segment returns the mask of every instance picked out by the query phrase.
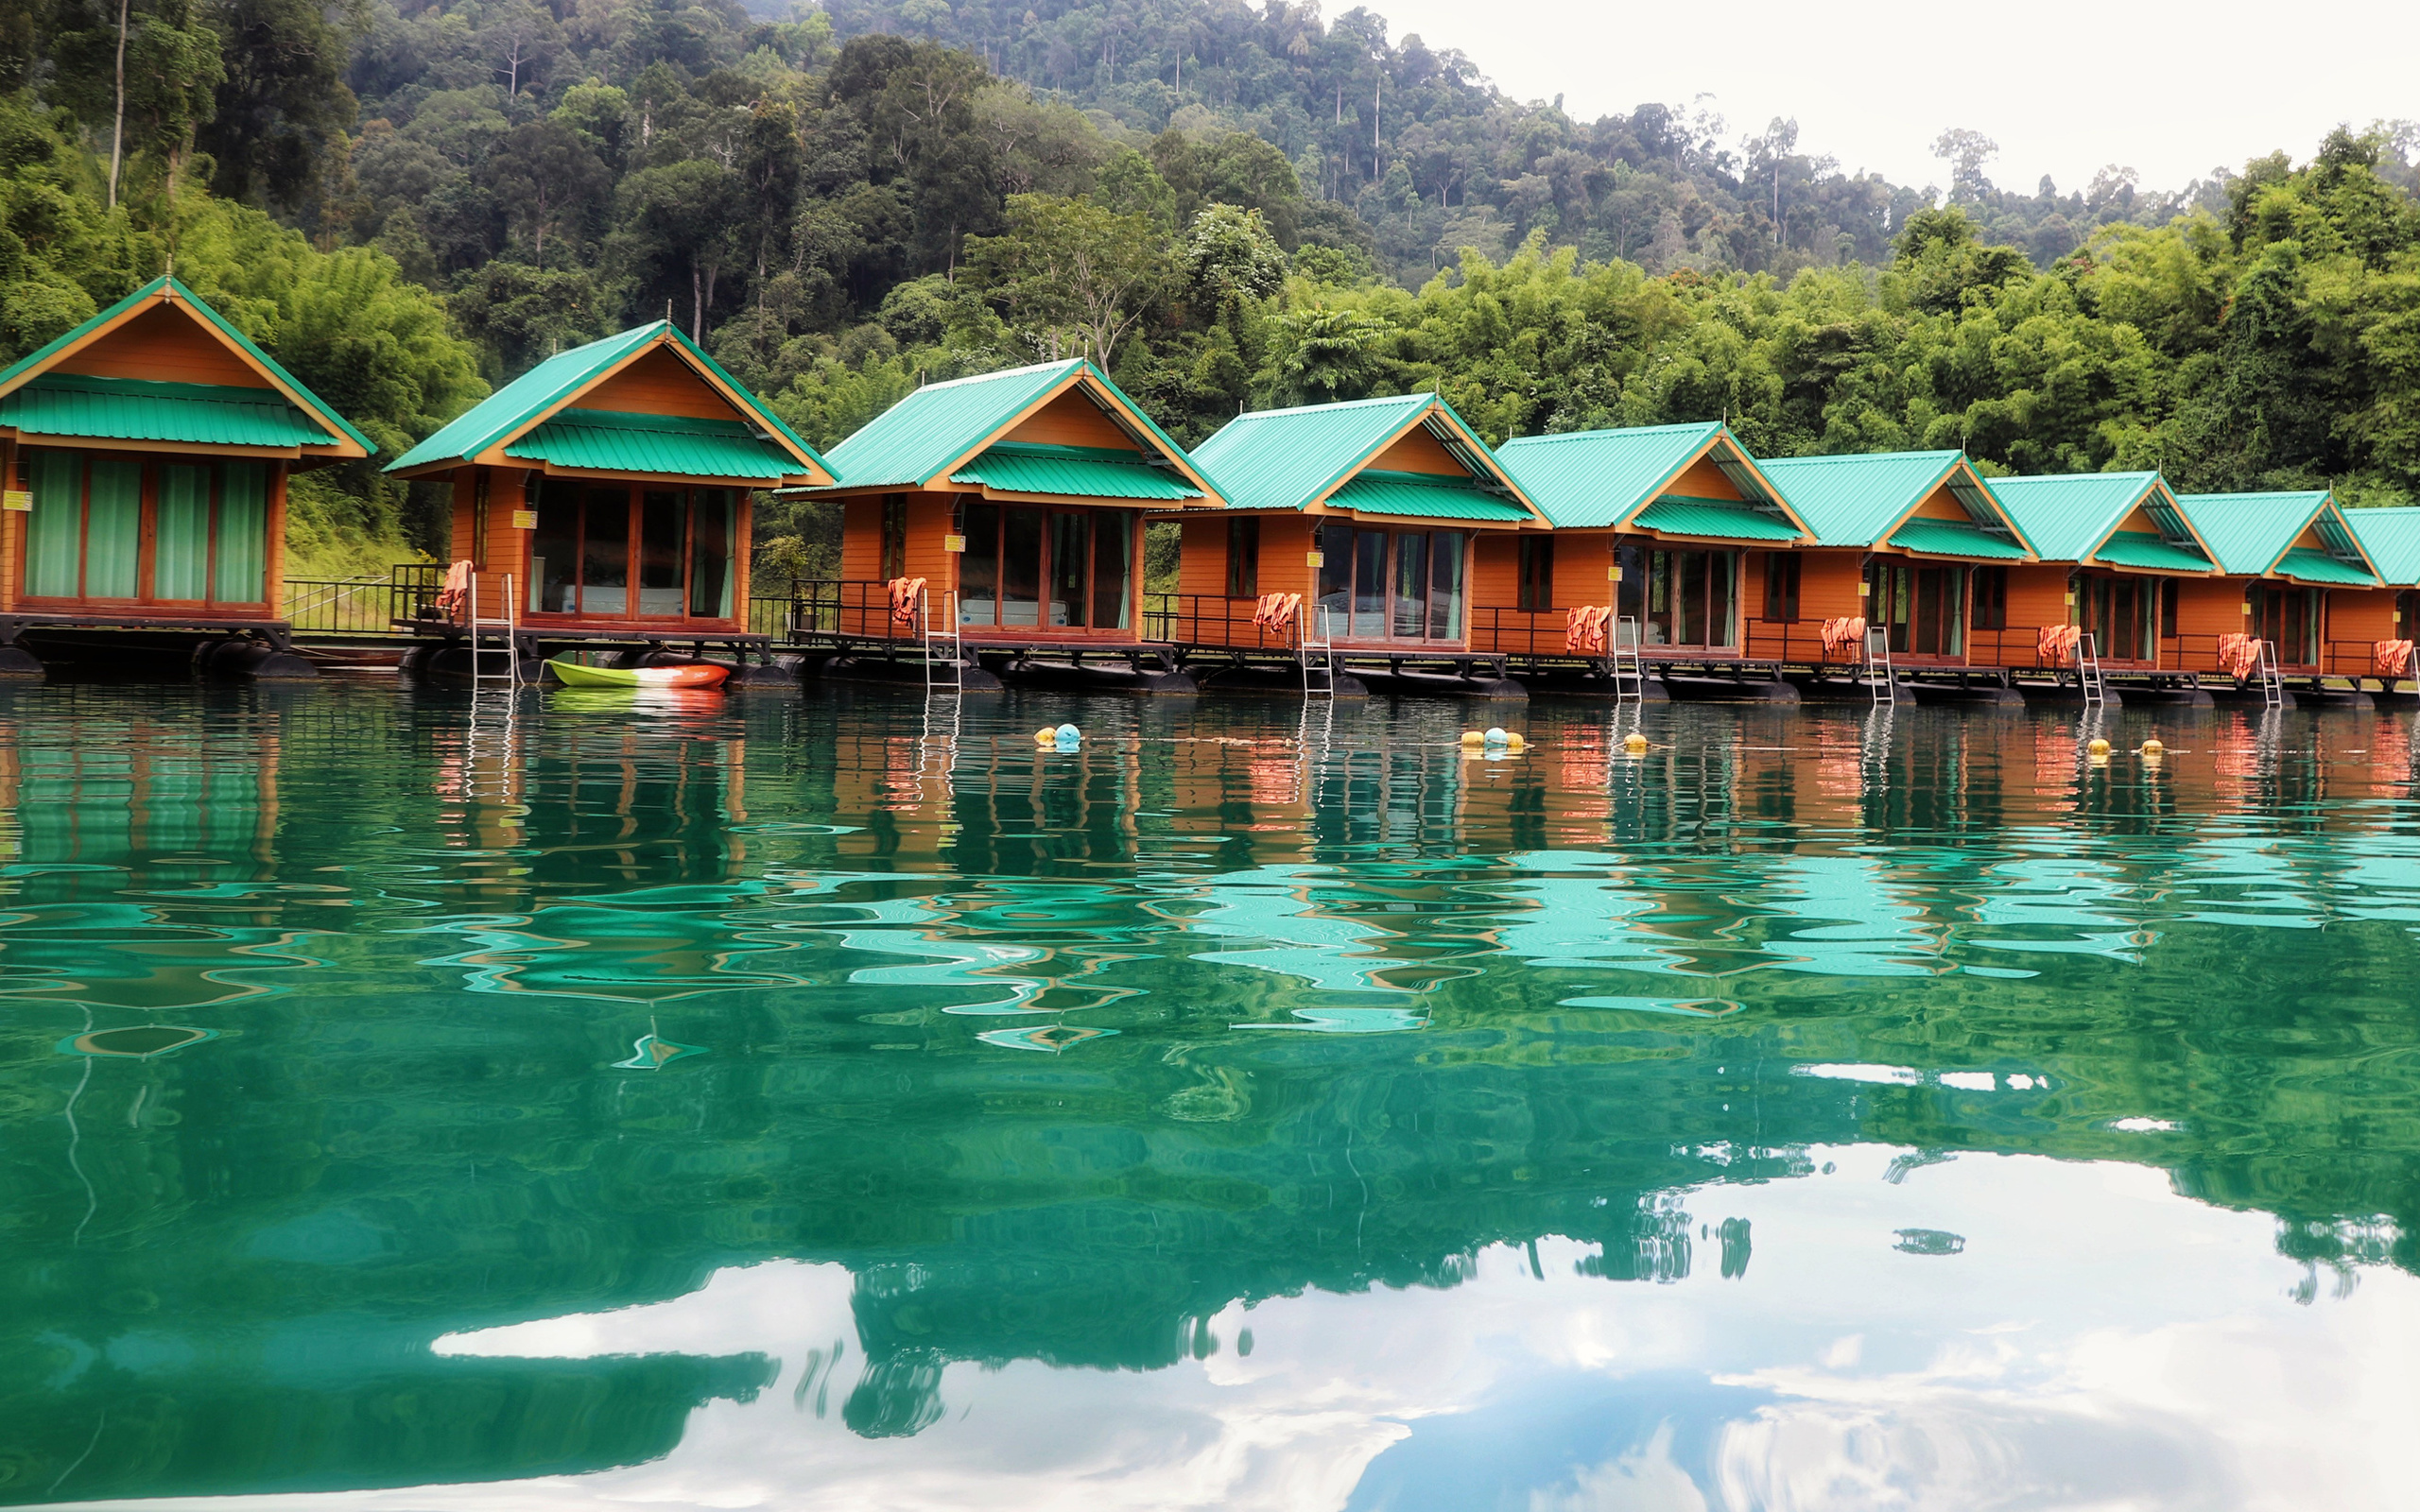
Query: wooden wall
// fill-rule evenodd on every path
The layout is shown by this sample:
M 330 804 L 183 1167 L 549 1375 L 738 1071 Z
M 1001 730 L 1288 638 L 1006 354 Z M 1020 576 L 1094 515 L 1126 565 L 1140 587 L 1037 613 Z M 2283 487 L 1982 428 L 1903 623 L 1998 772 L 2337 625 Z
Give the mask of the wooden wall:
M 1467 469 L 1422 424 L 1409 431 L 1378 455 L 1368 466 L 1374 470 L 1455 476 L 1467 476 Z
M 1518 547 L 1514 532 L 1492 532 L 1479 535 L 1474 541 L 1469 565 L 1468 606 L 1474 620 L 1473 630 L 1484 634 L 1490 610 L 1513 611 L 1518 604 Z M 1556 540 L 1557 590 L 1561 589 L 1561 558 L 1572 543 L 1567 538 Z M 1556 603 L 1563 603 L 1559 593 Z
M 1858 593 L 1865 555 L 1863 548 L 1795 548 L 1789 551 L 1752 550 L 1743 552 L 1738 593 L 1747 635 L 1742 653 L 1751 658 L 1806 660 L 1821 656 L 1821 627 L 1825 619 L 1853 617 L 1865 613 L 1865 600 Z M 1793 625 L 1764 620 L 1768 561 L 1783 554 L 1795 556 L 1801 564 L 1798 619 Z
M 1742 499 L 1740 491 L 1721 470 L 1709 453 L 1688 467 L 1666 489 L 1665 492 L 1691 498 L 1725 500 Z
M 84 348 L 56 363 L 49 370 L 61 373 L 256 388 L 273 387 L 265 376 L 213 333 L 203 328 L 199 317 L 177 305 L 156 304 Z
M 2396 590 L 2390 588 L 2367 589 L 2339 589 L 2327 590 L 2325 607 L 2326 638 L 2331 641 L 2373 643 L 2383 640 L 2411 638 L 2411 627 L 2398 627 L 2394 622 Z
M 1178 589 L 1179 595 L 1224 595 L 1227 584 L 1227 562 L 1228 517 L 1191 518 L 1182 520 Z M 1263 521 L 1264 557 L 1261 567 L 1264 577 L 1271 565 L 1266 558 L 1266 541 L 1269 525 Z
M 2251 621 L 2243 611 L 2246 600 L 2246 581 L 2241 578 L 2177 578 L 2176 596 L 2178 643 L 2199 669 L 2207 670 L 2216 667 L 2212 646 L 2201 639 L 2246 632 Z
M 1078 386 L 1071 386 L 1011 429 L 1002 438 L 1017 442 L 1136 452 L 1134 440 Z
M 2008 623 L 2012 632 L 2074 623 L 2076 610 L 2067 602 L 2069 565 L 2062 563 L 2012 564 L 2009 571 Z
M 1608 574 L 1615 561 L 1616 534 L 1610 530 L 1554 532 L 1553 594 L 1558 610 L 1582 605 L 1610 606 L 1615 602 L 1616 586 Z
M 732 404 L 668 346 L 656 346 L 609 378 L 579 396 L 573 407 L 706 419 L 733 420 L 739 417 Z

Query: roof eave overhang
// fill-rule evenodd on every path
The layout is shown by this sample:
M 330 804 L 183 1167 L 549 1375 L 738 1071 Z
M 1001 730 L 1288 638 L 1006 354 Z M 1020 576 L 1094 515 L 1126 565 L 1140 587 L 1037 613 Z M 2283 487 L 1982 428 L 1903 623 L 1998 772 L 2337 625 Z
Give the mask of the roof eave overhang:
M 147 310 L 164 305 L 183 305 L 190 319 L 303 415 L 323 418 L 328 411 L 322 402 L 271 366 L 266 366 L 229 335 L 219 319 L 210 318 L 201 302 L 165 275 L 124 301 L 120 307 L 54 351 L 36 353 L 41 358 L 0 382 L 0 399 L 57 369 L 60 364 L 93 346 Z M 336 461 L 368 458 L 372 449 L 341 429 L 330 429 L 322 425 L 327 440 L 289 451 L 270 448 L 210 448 L 229 455 L 302 456 L 309 454 Z M 200 446 L 204 443 L 153 442 L 120 443 L 103 438 L 51 437 L 47 434 L 16 431 L 21 438 L 95 445 Z
M 1733 455 L 1728 461 L 1746 470 L 1766 495 L 1765 501 L 1742 499 L 1743 507 L 1760 510 L 1766 506 L 1798 531 L 1800 542 L 1768 542 L 1774 546 L 1813 543 L 1817 534 L 1789 504 L 1782 493 L 1725 427 L 1719 425 L 1703 442 L 1676 463 L 1652 487 L 1609 522 L 1606 528 L 1663 536 L 1659 533 L 1634 524 L 1635 517 L 1658 501 L 1682 475 L 1719 448 L 1727 448 Z M 1728 539 L 1733 545 L 1741 543 L 1735 538 L 1675 537 L 1670 539 L 1705 540 Z
M 440 458 L 396 474 L 409 479 L 450 469 L 464 462 L 486 466 L 528 468 L 533 459 L 507 455 L 508 449 L 560 415 L 580 399 L 660 347 L 669 347 L 688 368 L 747 420 L 762 440 L 779 449 L 800 466 L 798 475 L 829 483 L 837 481 L 827 468 L 802 451 L 779 426 L 773 425 L 753 397 L 739 389 L 671 326 L 661 322 L 650 338 L 636 343 L 608 366 L 555 396 L 512 425 L 484 439 L 474 453 L 456 458 Z M 639 475 L 607 472 L 594 475 Z M 767 487 L 760 481 L 747 486 Z
M 1136 446 L 1154 466 L 1165 466 L 1182 476 L 1201 494 L 1208 507 L 1223 507 L 1224 496 L 1192 463 L 1187 454 L 1137 409 L 1132 409 L 1087 359 L 940 467 L 908 488 L 953 492 L 970 491 L 969 486 L 951 482 L 953 474 L 1071 388 L 1081 390 Z M 896 488 L 880 491 L 901 491 Z
M 1477 461 L 1487 475 L 1478 481 L 1519 505 L 1539 527 L 1552 528 L 1551 522 L 1488 449 L 1440 396 L 1430 395 L 1426 404 L 1408 413 L 1399 423 L 1386 431 L 1302 504 L 1301 512 L 1355 515 L 1358 512 L 1328 504 L 1335 493 L 1417 426 L 1435 428 L 1432 421 L 1443 425 L 1447 433 L 1437 438 L 1466 470 Z
M 0 433 L 26 444 L 35 446 L 190 455 L 298 459 L 330 463 L 363 455 L 357 449 L 342 451 L 324 446 L 283 446 L 78 436 L 0 427 Z

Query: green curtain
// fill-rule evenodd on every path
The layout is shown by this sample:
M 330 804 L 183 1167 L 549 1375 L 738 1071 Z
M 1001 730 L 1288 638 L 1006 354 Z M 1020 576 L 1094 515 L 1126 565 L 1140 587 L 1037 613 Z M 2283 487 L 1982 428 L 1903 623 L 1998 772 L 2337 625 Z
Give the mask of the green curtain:
M 29 454 L 34 507 L 28 523 L 25 593 L 30 596 L 73 597 L 78 593 L 82 513 L 83 455 L 76 452 L 43 449 Z
M 266 602 L 266 576 L 268 463 L 256 461 L 231 461 L 221 465 L 216 545 L 216 570 L 212 596 L 216 602 L 250 604 Z
M 90 460 L 83 597 L 132 599 L 137 596 L 140 544 L 142 464 L 139 459 L 95 455 Z
M 163 600 L 199 601 L 208 597 L 211 470 L 207 466 L 166 464 L 160 466 L 155 515 L 152 597 Z
M 729 618 L 733 611 L 733 551 L 736 525 L 734 495 L 729 490 L 704 490 L 695 493 L 693 509 L 689 613 L 693 617 Z

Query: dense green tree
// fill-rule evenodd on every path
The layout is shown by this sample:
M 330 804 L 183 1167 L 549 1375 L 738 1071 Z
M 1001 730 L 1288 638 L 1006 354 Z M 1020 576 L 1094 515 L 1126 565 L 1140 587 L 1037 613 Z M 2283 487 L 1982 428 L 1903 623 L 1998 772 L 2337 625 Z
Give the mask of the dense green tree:
M 216 109 L 198 135 L 199 145 L 215 162 L 213 187 L 217 194 L 245 202 L 264 201 L 294 212 L 304 209 L 320 178 L 325 148 L 354 124 L 356 100 L 345 82 L 347 38 L 318 0 L 216 0 L 216 22 L 224 39 L 224 74 L 216 89 Z

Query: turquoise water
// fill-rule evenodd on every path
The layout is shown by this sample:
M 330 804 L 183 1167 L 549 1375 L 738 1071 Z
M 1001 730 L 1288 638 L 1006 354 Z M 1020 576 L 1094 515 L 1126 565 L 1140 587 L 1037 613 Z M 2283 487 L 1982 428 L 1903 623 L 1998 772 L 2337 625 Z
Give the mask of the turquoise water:
M 1502 760 L 1466 756 L 1453 705 L 973 698 L 957 719 L 882 694 L 490 696 L 339 685 L 294 693 L 49 687 L 0 696 L 0 1501 L 266 1506 L 2208 1507 L 2411 1504 L 2407 1427 L 2420 1402 L 2420 829 L 2408 716 L 2112 713 L 2097 765 L 2071 713 L 1654 709 L 1637 759 L 1601 707 L 1487 708 L 1535 744 Z M 1069 719 L 1081 749 L 1037 748 L 1031 731 Z

